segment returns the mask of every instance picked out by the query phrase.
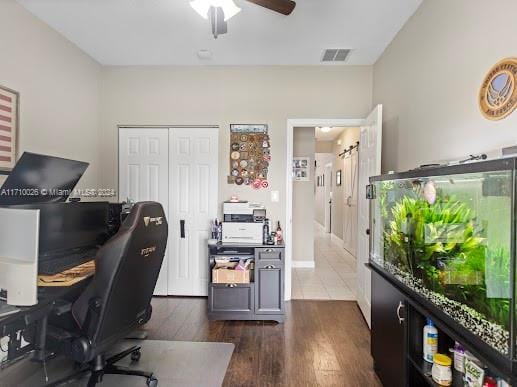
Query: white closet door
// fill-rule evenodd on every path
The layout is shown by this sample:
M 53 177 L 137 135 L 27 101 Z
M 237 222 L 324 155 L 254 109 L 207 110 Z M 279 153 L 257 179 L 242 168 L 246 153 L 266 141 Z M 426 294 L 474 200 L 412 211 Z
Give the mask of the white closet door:
M 170 191 L 170 214 L 169 218 L 170 234 L 169 295 L 207 296 L 208 270 L 208 260 L 207 241 L 210 235 L 210 220 L 217 218 L 218 192 L 218 128 L 172 128 L 169 135 L 170 163 Z
M 168 152 L 169 142 L 169 130 L 165 128 L 119 128 L 119 200 L 124 202 L 127 198 L 134 202 L 145 201 L 156 201 L 161 203 L 166 214 L 168 214 L 168 203 L 169 197 L 168 190 L 169 168 Z M 168 295 L 168 253 L 166 252 L 154 295 Z

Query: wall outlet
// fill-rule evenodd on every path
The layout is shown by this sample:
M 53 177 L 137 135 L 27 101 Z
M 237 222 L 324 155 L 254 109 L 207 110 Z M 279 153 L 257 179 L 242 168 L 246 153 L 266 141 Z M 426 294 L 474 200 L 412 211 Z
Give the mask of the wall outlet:
M 280 198 L 279 195 L 279 191 L 271 191 L 271 202 L 279 202 Z

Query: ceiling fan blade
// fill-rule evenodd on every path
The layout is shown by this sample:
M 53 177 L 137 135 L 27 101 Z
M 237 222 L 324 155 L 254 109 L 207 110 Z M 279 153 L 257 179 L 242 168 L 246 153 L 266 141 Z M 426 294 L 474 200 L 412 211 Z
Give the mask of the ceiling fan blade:
M 295 2 L 291 0 L 246 0 L 255 4 L 269 9 L 276 12 L 280 13 L 284 15 L 290 15 L 293 11 L 296 6 Z

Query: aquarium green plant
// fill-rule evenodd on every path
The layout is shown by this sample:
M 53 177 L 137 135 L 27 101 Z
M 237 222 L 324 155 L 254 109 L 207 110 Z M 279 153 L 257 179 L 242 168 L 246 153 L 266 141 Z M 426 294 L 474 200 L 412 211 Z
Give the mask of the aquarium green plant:
M 474 224 L 472 210 L 464 203 L 454 199 L 438 197 L 435 203 L 431 204 L 420 198 L 406 197 L 396 203 L 392 209 L 392 219 L 385 237 L 387 250 L 386 257 L 393 262 L 401 264 L 413 275 L 418 275 L 420 270 L 425 272 L 424 280 L 437 279 L 438 260 L 448 260 L 452 258 L 463 260 L 476 255 L 483 255 L 483 239 Z
M 509 323 L 509 283 L 510 255 L 507 249 L 499 248 L 487 248 L 483 228 L 477 224 L 475 213 L 465 202 L 439 192 L 434 203 L 430 203 L 423 199 L 417 187 L 398 201 L 390 208 L 389 222 L 384 233 L 385 246 L 384 259 L 420 279 L 426 287 L 472 307 L 492 321 L 504 326 Z
M 380 186 L 380 192 L 378 193 L 379 207 L 381 211 L 381 215 L 382 219 L 387 219 L 388 217 L 388 195 L 390 192 L 394 192 L 393 190 L 396 184 L 392 181 L 383 181 Z

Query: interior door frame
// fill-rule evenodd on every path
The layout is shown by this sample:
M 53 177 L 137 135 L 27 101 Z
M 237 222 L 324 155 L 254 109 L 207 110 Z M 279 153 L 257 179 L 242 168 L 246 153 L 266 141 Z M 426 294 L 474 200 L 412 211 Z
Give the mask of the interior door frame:
M 355 119 L 312 119 L 287 119 L 287 126 L 286 161 L 286 195 L 285 199 L 286 205 L 286 213 L 284 221 L 285 227 L 284 233 L 286 242 L 285 247 L 285 290 L 284 299 L 287 301 L 291 300 L 292 288 L 292 254 L 293 250 L 292 243 L 293 193 L 292 163 L 293 155 L 293 147 L 294 131 L 296 127 L 362 127 L 366 122 L 365 118 Z

